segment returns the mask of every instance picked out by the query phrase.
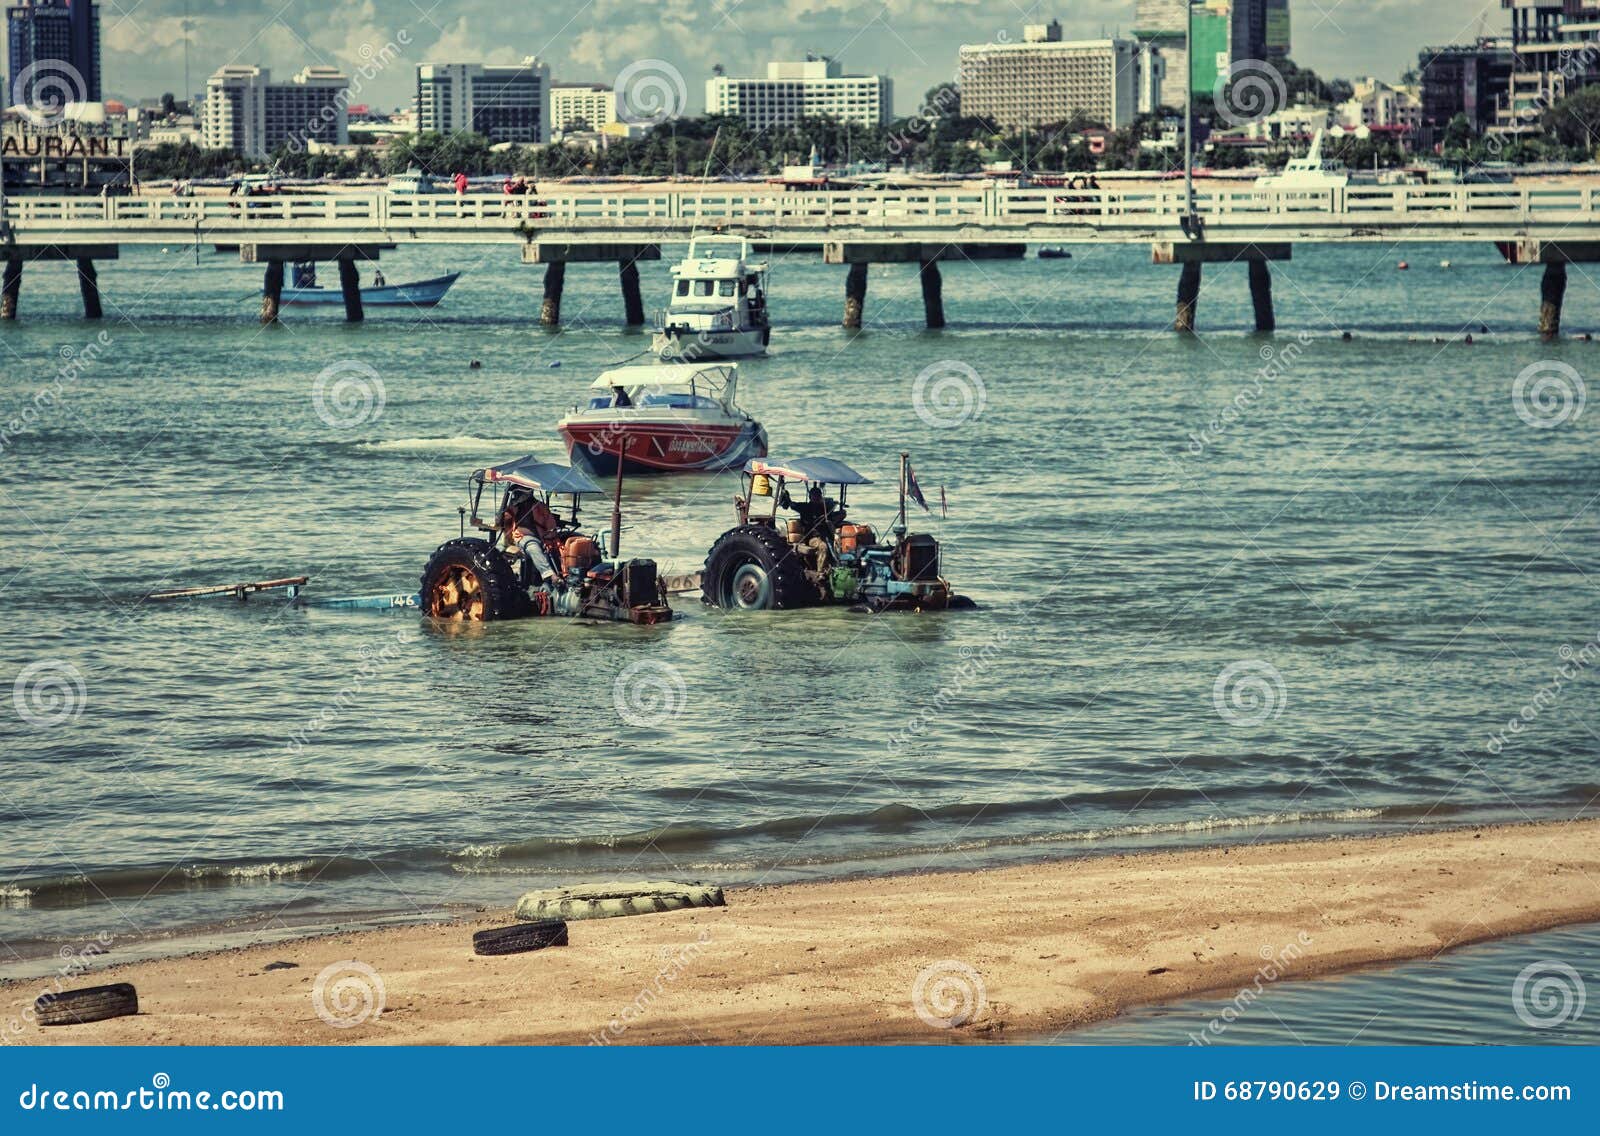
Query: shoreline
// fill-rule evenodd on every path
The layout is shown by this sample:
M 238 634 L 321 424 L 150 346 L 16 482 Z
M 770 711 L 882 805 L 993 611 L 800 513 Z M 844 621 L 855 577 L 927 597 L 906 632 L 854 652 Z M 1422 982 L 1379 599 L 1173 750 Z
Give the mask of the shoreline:
M 730 889 L 726 908 L 570 923 L 570 947 L 483 959 L 471 954 L 471 932 L 512 921 L 503 908 L 447 922 L 348 932 L 102 967 L 64 983 L 69 988 L 125 980 L 139 988 L 140 1016 L 42 1031 L 24 1013 L 50 978 L 0 984 L 0 1044 L 616 1044 L 928 1042 L 1044 1034 L 1113 1017 L 1125 1008 L 1430 956 L 1456 946 L 1600 919 L 1600 820 L 1589 819 L 1089 857 L 1012 866 Z M 330 972 L 323 1011 L 350 1017 L 381 999 L 383 1012 L 342 1029 L 325 1024 L 311 995 L 325 967 L 354 959 L 375 973 Z

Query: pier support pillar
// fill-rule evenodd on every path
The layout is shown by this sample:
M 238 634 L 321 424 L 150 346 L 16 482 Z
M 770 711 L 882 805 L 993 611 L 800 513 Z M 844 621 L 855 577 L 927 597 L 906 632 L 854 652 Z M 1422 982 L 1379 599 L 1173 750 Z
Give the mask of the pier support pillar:
M 1197 302 L 1201 288 L 1202 274 L 1202 266 L 1199 260 L 1183 263 L 1178 287 L 1176 315 L 1173 329 L 1182 333 L 1193 333 L 1195 329 Z
M 646 321 L 640 283 L 640 276 L 636 261 L 632 259 L 618 261 L 619 279 L 624 306 L 626 327 L 641 327 Z
M 1248 266 L 1250 293 L 1254 311 L 1256 330 L 1263 333 L 1275 331 L 1275 316 L 1272 293 L 1272 281 L 1269 263 L 1264 260 L 1249 260 Z
M 1560 261 L 1553 261 L 1546 264 L 1541 285 L 1541 300 L 1539 330 L 1542 337 L 1547 340 L 1557 339 L 1560 334 L 1563 304 L 1568 281 L 1567 264 Z
M 546 327 L 559 327 L 561 303 L 566 265 L 564 261 L 554 261 L 547 264 L 543 284 L 543 296 L 540 313 L 540 324 Z
M 920 275 L 925 314 L 926 327 L 930 329 L 942 329 L 946 325 L 942 296 L 942 279 L 937 260 L 924 260 L 920 266 Z
M 0 320 L 16 320 L 23 261 L 17 257 L 11 257 L 4 261 L 3 277 L 0 277 Z
M 261 324 L 272 324 L 278 321 L 281 298 L 285 272 L 283 260 L 269 260 L 265 269 L 260 318 Z
M 347 322 L 361 322 L 364 318 L 364 313 L 360 287 L 359 271 L 354 260 L 347 257 L 337 259 L 340 284 Z
M 849 264 L 846 286 L 846 294 L 842 326 L 847 329 L 861 329 L 864 305 L 867 290 L 869 265 L 864 261 Z
M 76 259 L 76 264 L 85 319 L 99 319 L 103 317 L 103 312 L 97 277 L 97 271 L 92 259 L 85 257 Z

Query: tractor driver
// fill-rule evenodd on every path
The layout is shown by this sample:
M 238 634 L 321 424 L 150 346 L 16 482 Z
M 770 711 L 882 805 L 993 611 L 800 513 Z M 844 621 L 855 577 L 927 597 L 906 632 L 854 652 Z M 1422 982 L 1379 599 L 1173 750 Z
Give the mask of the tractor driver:
M 557 518 L 545 503 L 529 495 L 508 496 L 501 518 L 501 526 L 508 551 L 515 549 L 526 555 L 539 579 L 552 588 L 559 586 L 561 576 L 544 542 L 557 531 Z
M 824 497 L 820 484 L 815 484 L 810 487 L 805 501 L 795 501 L 785 489 L 779 502 L 782 506 L 796 511 L 801 529 L 801 538 L 797 547 L 808 551 L 815 558 L 817 570 L 821 571 L 826 565 L 833 532 L 831 521 L 836 517 L 842 520 L 842 514 L 831 508 L 836 503 Z

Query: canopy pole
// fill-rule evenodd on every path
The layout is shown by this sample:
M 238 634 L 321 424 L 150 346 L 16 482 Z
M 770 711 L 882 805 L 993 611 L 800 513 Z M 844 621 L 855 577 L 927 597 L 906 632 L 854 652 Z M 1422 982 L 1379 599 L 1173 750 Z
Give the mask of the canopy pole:
M 613 559 L 620 559 L 621 508 L 620 503 L 623 485 L 624 465 L 626 446 L 626 433 L 619 436 L 617 459 L 617 471 L 611 520 L 610 547 L 610 554 Z

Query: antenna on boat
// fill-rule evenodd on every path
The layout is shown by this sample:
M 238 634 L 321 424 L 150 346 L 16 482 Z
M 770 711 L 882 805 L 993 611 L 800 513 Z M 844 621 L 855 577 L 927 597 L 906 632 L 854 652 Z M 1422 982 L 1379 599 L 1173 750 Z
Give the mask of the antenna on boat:
M 707 155 L 702 175 L 702 180 L 697 194 L 695 216 L 692 223 L 690 237 L 691 244 L 698 229 L 698 222 L 702 212 L 700 206 L 702 202 L 711 163 L 720 135 L 720 125 L 714 133 Z

